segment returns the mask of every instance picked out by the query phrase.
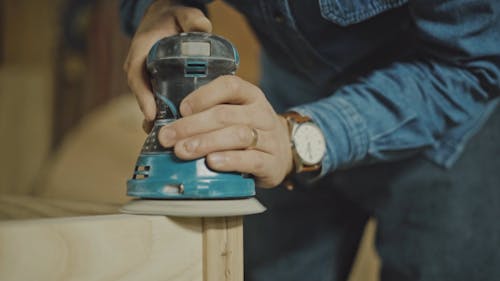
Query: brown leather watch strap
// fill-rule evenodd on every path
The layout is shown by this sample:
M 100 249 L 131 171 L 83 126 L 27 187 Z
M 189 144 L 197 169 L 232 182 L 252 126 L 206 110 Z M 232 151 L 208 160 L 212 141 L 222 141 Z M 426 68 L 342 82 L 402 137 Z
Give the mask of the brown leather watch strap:
M 294 122 L 299 123 L 303 123 L 308 122 L 313 120 L 307 116 L 300 115 L 299 113 L 292 111 L 288 112 L 286 112 L 282 114 L 281 115 L 287 119 L 293 119 Z
M 317 165 L 313 165 L 307 166 L 308 165 L 303 165 L 301 170 L 296 172 L 299 172 L 297 173 L 308 172 L 312 172 L 317 171 L 321 169 L 321 165 L 319 164 L 315 164 Z

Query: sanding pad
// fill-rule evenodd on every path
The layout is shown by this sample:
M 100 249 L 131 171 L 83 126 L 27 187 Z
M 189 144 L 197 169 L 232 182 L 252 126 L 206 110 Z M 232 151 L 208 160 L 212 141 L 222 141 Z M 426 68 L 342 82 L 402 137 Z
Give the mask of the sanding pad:
M 253 198 L 237 199 L 213 200 L 156 200 L 134 199 L 122 207 L 119 211 L 129 214 L 160 215 L 186 217 L 214 217 L 237 216 L 261 213 L 265 211 L 266 209 L 258 200 L 252 197 Z

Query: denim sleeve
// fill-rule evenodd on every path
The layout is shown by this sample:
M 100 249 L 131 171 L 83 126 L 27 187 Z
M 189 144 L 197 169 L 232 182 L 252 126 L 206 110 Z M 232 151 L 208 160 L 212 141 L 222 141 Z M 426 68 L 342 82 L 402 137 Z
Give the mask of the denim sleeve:
M 120 15 L 121 25 L 122 29 L 127 35 L 132 36 L 135 32 L 144 14 L 147 9 L 155 0 L 120 0 Z M 212 0 L 185 0 L 181 1 L 176 1 L 183 5 L 188 6 L 199 8 L 201 10 L 206 14 L 207 14 L 205 5 Z
M 446 132 L 482 114 L 490 100 L 499 95 L 500 89 L 500 0 L 410 0 L 409 6 L 419 39 L 419 56 L 405 61 L 396 61 L 385 68 L 376 70 L 355 82 L 340 88 L 329 97 L 316 102 L 289 109 L 309 116 L 316 121 L 323 131 L 327 140 L 327 154 L 323 160 L 322 175 L 335 170 L 362 163 L 400 159 L 435 146 Z

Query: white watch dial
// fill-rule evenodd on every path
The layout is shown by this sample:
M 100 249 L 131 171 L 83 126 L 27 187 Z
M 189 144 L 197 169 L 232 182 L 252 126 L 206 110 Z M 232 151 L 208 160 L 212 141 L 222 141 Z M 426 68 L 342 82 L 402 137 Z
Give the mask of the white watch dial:
M 314 165 L 319 163 L 322 159 L 326 151 L 326 147 L 325 140 L 320 128 L 311 122 L 307 122 L 298 125 L 294 130 L 293 135 L 293 141 L 296 151 L 298 155 L 302 160 L 305 165 Z

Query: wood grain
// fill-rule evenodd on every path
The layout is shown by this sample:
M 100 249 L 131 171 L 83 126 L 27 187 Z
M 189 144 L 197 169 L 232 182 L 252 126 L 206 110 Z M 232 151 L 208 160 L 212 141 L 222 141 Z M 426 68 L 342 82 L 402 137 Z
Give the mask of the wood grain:
M 175 219 L 159 216 L 108 215 L 101 216 L 0 222 L 0 280 L 7 281 L 32 280 L 48 281 L 97 280 L 157 280 L 202 281 L 202 229 L 200 219 Z
M 242 217 L 222 217 L 218 218 L 203 218 L 203 226 L 204 268 L 204 281 L 243 281 L 243 221 Z
M 243 217 L 213 218 L 172 218 L 159 216 L 107 215 L 99 216 L 69 217 L 56 219 L 14 220 L 0 222 L 0 280 L 167 280 L 190 281 L 243 281 Z M 1 195 L 0 200 L 0 219 L 20 219 L 89 214 L 115 213 L 119 205 L 19 196 L 11 196 Z

